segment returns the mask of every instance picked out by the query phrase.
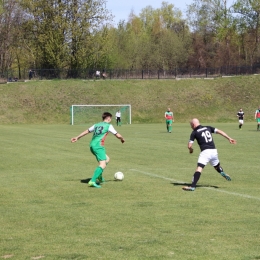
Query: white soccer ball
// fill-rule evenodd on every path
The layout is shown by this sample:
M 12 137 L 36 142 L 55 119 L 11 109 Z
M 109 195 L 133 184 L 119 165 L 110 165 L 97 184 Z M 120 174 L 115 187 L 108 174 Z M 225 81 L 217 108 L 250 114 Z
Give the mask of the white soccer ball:
M 124 174 L 121 172 L 116 172 L 114 175 L 114 179 L 120 181 L 122 181 L 124 178 Z

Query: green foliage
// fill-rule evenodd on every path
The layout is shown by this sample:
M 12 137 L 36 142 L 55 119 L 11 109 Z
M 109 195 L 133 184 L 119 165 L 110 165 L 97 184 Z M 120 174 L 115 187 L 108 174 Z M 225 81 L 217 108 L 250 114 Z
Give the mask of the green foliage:
M 240 37 L 240 45 L 242 48 L 245 59 L 247 64 L 253 65 L 257 61 L 257 57 L 259 57 L 260 53 L 259 44 L 260 22 L 260 4 L 258 0 L 237 0 L 234 5 L 232 9 L 236 16 L 235 20 L 237 24 L 238 30 Z
M 258 0 L 237 0 L 230 6 L 227 0 L 195 0 L 187 8 L 187 20 L 182 16 L 182 12 L 172 4 L 163 1 L 160 8 L 154 8 L 150 5 L 143 8 L 139 15 L 131 11 L 128 18 L 122 21 L 115 27 L 111 25 L 112 15 L 106 8 L 106 0 L 12 0 L 0 2 L 0 66 L 1 74 L 5 74 L 10 68 L 19 70 L 19 78 L 22 72 L 30 68 L 41 69 L 68 69 L 76 71 L 78 69 L 119 69 L 173 70 L 180 67 L 197 68 L 228 66 L 255 65 L 258 61 L 260 56 L 259 41 L 259 28 L 260 20 Z M 76 77 L 76 72 L 70 72 Z
M 93 65 L 91 61 L 98 50 L 93 49 L 94 43 L 97 44 L 95 36 L 95 32 L 99 29 L 101 23 L 111 18 L 108 11 L 104 8 L 104 1 L 100 0 L 90 1 L 91 0 L 81 1 L 76 0 L 58 1 L 48 1 L 42 0 L 38 1 L 30 0 L 24 0 L 22 5 L 29 17 L 26 24 L 27 33 L 32 36 L 33 43 L 35 47 L 35 52 L 37 67 L 46 68 L 64 68 L 64 67 L 72 69 L 83 68 L 88 65 Z
M 190 51 L 190 45 L 191 41 L 189 35 L 189 31 L 187 26 L 181 16 L 181 12 L 172 5 L 165 2 L 163 2 L 162 7 L 158 9 L 154 9 L 150 6 L 143 9 L 139 16 L 131 13 L 128 22 L 122 22 L 118 25 L 118 29 L 111 29 L 111 36 L 116 38 L 114 41 L 114 47 L 111 51 L 115 56 L 119 57 L 115 63 L 116 67 L 124 68 L 151 69 L 173 69 L 184 65 L 188 58 Z

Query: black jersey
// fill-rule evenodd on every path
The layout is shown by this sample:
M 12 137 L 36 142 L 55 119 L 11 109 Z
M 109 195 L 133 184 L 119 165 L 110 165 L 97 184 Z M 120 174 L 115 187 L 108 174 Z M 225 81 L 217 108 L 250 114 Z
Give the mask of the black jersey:
M 244 112 L 243 111 L 239 111 L 237 114 L 237 115 L 239 119 L 239 120 L 243 120 L 244 116 Z
M 200 147 L 201 151 L 208 149 L 216 149 L 215 145 L 213 140 L 212 133 L 215 133 L 217 129 L 213 127 L 209 126 L 204 126 L 198 125 L 193 131 L 190 136 L 190 141 L 188 141 L 193 143 L 196 138 L 198 144 Z

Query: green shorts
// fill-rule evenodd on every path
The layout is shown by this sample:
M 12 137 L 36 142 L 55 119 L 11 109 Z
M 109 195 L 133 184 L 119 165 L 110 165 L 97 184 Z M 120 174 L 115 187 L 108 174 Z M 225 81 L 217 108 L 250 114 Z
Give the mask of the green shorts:
M 106 152 L 105 147 L 101 146 L 91 146 L 90 149 L 91 153 L 96 157 L 97 161 L 102 161 L 106 160 L 107 156 L 106 158 Z
M 258 124 L 260 123 L 260 118 L 258 118 L 256 119 Z
M 166 125 L 172 125 L 173 120 L 171 118 L 170 120 L 166 120 Z

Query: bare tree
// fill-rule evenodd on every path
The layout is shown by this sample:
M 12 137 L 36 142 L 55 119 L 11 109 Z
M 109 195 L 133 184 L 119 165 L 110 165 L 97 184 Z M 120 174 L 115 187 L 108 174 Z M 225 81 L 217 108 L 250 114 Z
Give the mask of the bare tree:
M 13 62 L 15 57 L 13 53 L 14 48 L 17 47 L 17 36 L 19 32 L 21 22 L 22 14 L 18 4 L 17 0 L 9 0 L 0 2 L 1 6 L 0 17 L 0 72 L 3 73 L 10 68 Z

